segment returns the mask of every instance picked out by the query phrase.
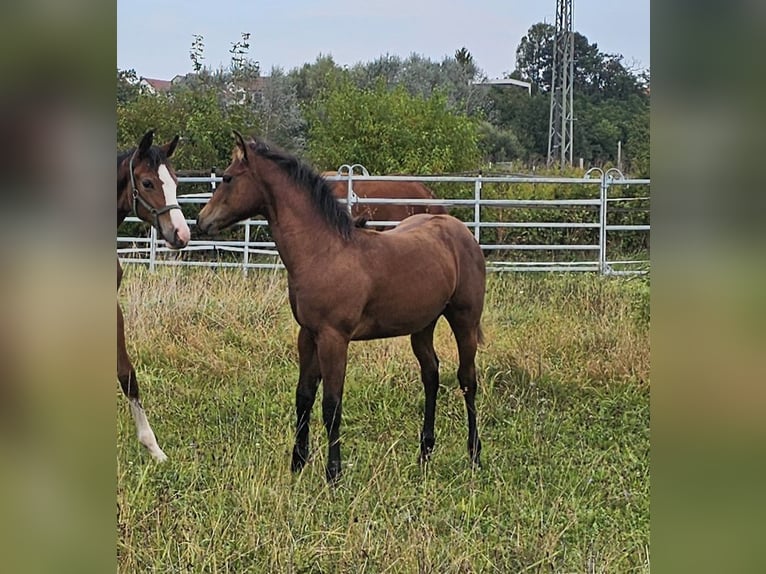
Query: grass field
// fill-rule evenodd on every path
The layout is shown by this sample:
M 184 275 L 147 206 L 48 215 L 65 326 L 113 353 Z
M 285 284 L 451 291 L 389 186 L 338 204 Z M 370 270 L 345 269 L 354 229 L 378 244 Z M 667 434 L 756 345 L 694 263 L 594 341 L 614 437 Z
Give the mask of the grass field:
M 284 272 L 242 273 L 191 269 L 161 269 L 153 273 L 129 265 L 121 289 L 130 352 L 137 367 L 144 405 L 169 462 L 156 465 L 137 442 L 126 402 L 118 390 L 117 549 L 119 572 L 292 572 L 296 573 L 367 572 L 649 572 L 649 285 L 644 279 L 614 279 L 585 274 L 554 275 L 490 274 L 483 322 L 486 342 L 478 354 L 479 392 L 477 403 L 484 468 L 472 472 L 466 450 L 465 406 L 457 388 L 455 343 L 444 320 L 435 334 L 442 374 L 436 421 L 436 451 L 426 469 L 417 464 L 424 397 L 417 366 L 406 338 L 351 344 L 341 431 L 344 473 L 338 488 L 329 488 L 324 477 L 327 441 L 321 422 L 321 398 L 316 402 L 311 429 L 312 460 L 300 476 L 289 473 L 294 423 L 294 390 L 297 377 L 296 326 L 289 309 Z

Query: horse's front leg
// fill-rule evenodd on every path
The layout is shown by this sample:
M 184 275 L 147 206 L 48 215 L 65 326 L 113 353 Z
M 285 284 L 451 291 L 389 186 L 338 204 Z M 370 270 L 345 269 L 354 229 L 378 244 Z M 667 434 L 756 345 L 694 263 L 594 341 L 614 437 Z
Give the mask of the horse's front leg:
M 329 444 L 328 449 L 328 460 L 326 468 L 326 477 L 329 483 L 335 483 L 341 472 L 340 440 L 339 436 L 342 411 L 342 399 L 349 340 L 337 332 L 331 331 L 320 332 L 317 342 L 317 352 L 323 383 L 323 398 L 322 407 L 324 424 L 327 432 Z
M 118 302 L 117 307 L 117 376 L 124 394 L 129 400 L 131 412 L 135 422 L 137 435 L 140 443 L 144 445 L 154 459 L 160 462 L 165 461 L 167 457 L 158 444 L 154 433 L 149 423 L 139 397 L 139 390 L 135 371 L 128 356 L 125 343 L 124 326 L 124 318 Z
M 291 468 L 293 472 L 301 471 L 308 459 L 309 453 L 309 425 L 311 413 L 315 399 L 317 388 L 321 378 L 315 340 L 312 334 L 306 329 L 301 327 L 298 337 L 299 367 L 299 377 L 296 392 L 296 437 L 293 451 Z

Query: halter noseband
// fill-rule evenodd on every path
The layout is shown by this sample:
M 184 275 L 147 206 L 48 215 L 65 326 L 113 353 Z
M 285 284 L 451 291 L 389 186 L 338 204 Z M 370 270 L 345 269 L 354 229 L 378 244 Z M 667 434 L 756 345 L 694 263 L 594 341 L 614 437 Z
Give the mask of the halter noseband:
M 137 203 L 139 203 L 150 213 L 153 218 L 153 225 L 161 235 L 162 232 L 159 223 L 159 215 L 168 212 L 173 209 L 181 210 L 180 205 L 174 204 L 166 205 L 159 210 L 150 205 L 146 200 L 142 198 L 138 192 L 133 171 L 133 162 L 136 152 L 131 155 L 129 166 L 130 175 L 132 190 L 132 203 L 133 215 L 140 219 L 137 210 Z

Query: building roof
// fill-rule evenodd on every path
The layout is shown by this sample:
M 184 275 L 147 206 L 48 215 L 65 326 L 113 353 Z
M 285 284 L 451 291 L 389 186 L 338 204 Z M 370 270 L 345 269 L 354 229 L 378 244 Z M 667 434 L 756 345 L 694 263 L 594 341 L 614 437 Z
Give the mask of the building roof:
M 151 87 L 154 91 L 159 92 L 165 92 L 169 91 L 172 85 L 172 81 L 168 80 L 165 80 L 143 77 L 142 76 L 141 81 Z

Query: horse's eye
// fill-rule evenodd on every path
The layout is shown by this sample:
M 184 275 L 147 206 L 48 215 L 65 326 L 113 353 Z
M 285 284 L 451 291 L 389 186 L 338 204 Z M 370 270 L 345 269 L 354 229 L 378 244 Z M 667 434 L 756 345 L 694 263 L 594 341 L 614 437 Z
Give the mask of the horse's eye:
M 153 182 L 150 180 L 143 180 L 142 183 L 143 187 L 149 189 L 153 189 L 154 187 Z
M 225 183 L 230 183 L 232 179 L 232 176 L 228 174 L 224 174 L 222 177 L 222 181 Z

